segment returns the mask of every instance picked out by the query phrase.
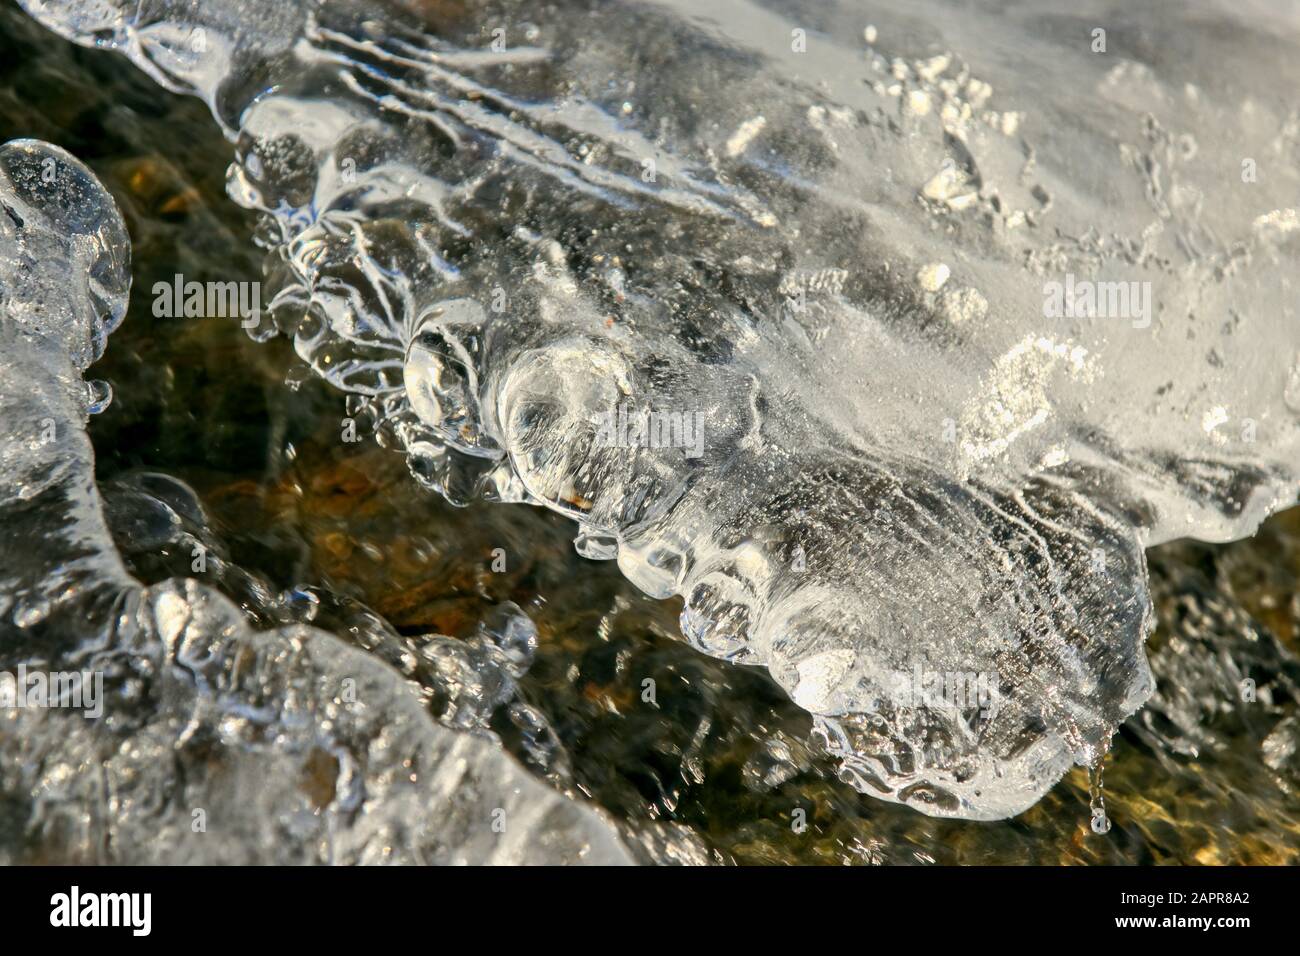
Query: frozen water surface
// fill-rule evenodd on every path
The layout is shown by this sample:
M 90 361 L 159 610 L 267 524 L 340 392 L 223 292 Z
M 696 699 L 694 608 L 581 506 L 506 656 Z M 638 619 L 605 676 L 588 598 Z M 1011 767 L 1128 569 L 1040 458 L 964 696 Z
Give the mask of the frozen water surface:
M 166 87 L 203 97 L 234 143 L 229 194 L 261 213 L 274 299 L 255 336 L 286 333 L 318 374 L 365 401 L 382 439 L 404 447 L 416 478 L 458 502 L 474 495 L 540 504 L 574 518 L 583 554 L 612 559 L 647 594 L 683 597 L 682 632 L 706 654 L 765 668 L 814 721 L 856 787 L 933 814 L 995 820 L 1028 808 L 1074 763 L 1097 763 L 1117 726 L 1153 693 L 1143 645 L 1151 622 L 1143 548 L 1178 537 L 1231 540 L 1296 499 L 1300 367 L 1295 280 L 1299 135 L 1295 10 L 1251 2 L 1030 4 L 653 2 L 527 4 L 142 2 L 21 2 L 38 21 L 80 43 L 120 50 Z M 655 440 L 624 426 L 647 414 Z

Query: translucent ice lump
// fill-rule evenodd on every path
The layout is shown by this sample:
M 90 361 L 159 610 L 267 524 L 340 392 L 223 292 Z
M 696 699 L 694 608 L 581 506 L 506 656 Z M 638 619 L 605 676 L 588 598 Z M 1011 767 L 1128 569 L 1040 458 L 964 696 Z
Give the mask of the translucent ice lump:
M 1028 808 L 1074 763 L 1094 763 L 1153 687 L 1143 648 L 1150 621 L 1143 548 L 1175 537 L 1236 538 L 1296 499 L 1300 401 L 1296 275 L 1299 137 L 1296 15 L 1218 0 L 1190 8 L 1083 1 L 1012 6 L 912 0 L 877 4 L 768 4 L 730 0 L 608 4 L 309 2 L 20 0 L 35 18 L 78 43 L 118 49 L 169 88 L 202 96 L 236 144 L 228 191 L 239 204 L 262 211 L 274 298 L 257 335 L 285 332 L 321 376 L 368 401 L 382 438 L 403 444 L 416 477 L 455 500 L 474 494 L 544 505 L 577 520 L 582 553 L 612 560 L 649 595 L 683 597 L 682 632 L 705 653 L 766 668 L 803 708 L 861 790 L 938 815 L 998 819 Z
M 93 453 L 84 427 L 97 395 L 81 378 L 124 313 L 130 281 L 128 236 L 113 201 L 87 168 L 56 146 L 18 140 L 0 147 L 0 570 L 0 668 L 11 681 L 17 675 L 85 673 L 101 684 L 96 707 L 13 706 L 6 700 L 0 738 L 0 794 L 22 838 L 4 841 L 7 862 L 219 863 L 394 862 L 624 863 L 629 854 L 610 822 L 537 781 L 486 735 L 453 731 L 435 722 L 415 685 L 375 656 L 318 629 L 296 624 L 257 633 L 232 601 L 196 579 L 175 579 L 146 588 L 128 574 L 110 536 L 93 479 Z M 482 638 L 472 647 L 519 667 L 528 632 L 523 618 L 495 642 Z

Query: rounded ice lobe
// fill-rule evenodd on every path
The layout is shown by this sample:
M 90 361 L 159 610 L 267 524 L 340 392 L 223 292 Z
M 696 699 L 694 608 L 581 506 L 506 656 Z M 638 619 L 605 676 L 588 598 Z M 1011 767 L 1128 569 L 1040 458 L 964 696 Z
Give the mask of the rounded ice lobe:
M 483 309 L 475 301 L 464 299 L 439 304 L 417 320 L 414 334 L 407 348 L 403 370 L 406 395 L 412 409 L 424 423 L 434 428 L 442 440 L 464 453 L 497 458 L 501 450 L 480 430 L 481 412 L 478 406 L 478 342 L 484 323 Z
M 131 282 L 129 237 L 115 202 L 86 166 L 57 146 L 33 140 L 13 140 L 0 147 L 0 275 L 0 306 L 11 320 L 35 332 L 58 340 L 82 370 L 102 354 L 108 334 L 123 320 Z

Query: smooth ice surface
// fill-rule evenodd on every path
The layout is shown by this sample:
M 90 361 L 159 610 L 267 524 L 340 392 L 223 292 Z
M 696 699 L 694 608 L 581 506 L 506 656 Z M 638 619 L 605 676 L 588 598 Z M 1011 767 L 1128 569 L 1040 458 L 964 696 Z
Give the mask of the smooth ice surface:
M 166 86 L 204 97 L 236 144 L 230 195 L 264 214 L 275 300 L 259 335 L 285 331 L 320 375 L 369 402 L 382 439 L 402 442 L 417 478 L 456 501 L 473 494 L 543 504 L 578 521 L 583 554 L 612 559 L 650 595 L 683 597 L 682 632 L 704 652 L 766 668 L 814 721 L 861 790 L 935 814 L 998 819 L 1030 807 L 1073 762 L 1097 762 L 1115 729 L 1153 690 L 1143 646 L 1150 619 L 1143 547 L 1174 538 L 1233 539 L 1297 497 L 1300 335 L 1295 284 L 1300 113 L 1293 104 L 1300 23 L 1292 9 L 1251 2 L 860 3 L 647 2 L 477 3 L 21 2 L 37 19 L 76 42 L 119 49 Z M 935 700 L 933 680 L 986 691 Z M 654 440 L 634 428 L 650 412 Z
M 258 632 L 234 603 L 207 584 L 181 578 L 145 588 L 128 574 L 113 541 L 95 484 L 85 417 L 102 399 L 81 378 L 124 313 L 130 282 L 129 241 L 116 205 L 87 168 L 59 148 L 27 140 L 0 146 L 0 526 L 0 669 L 8 676 L 76 672 L 101 675 L 103 695 L 90 707 L 4 705 L 0 736 L 0 791 L 18 836 L 4 842 L 7 862 L 29 862 L 23 847 L 38 846 L 39 860 L 120 863 L 629 863 L 628 853 L 611 823 L 534 779 L 474 722 L 475 711 L 510 697 L 510 678 L 528 665 L 532 624 L 515 608 L 464 648 L 443 648 L 440 684 L 458 719 L 436 723 L 417 687 L 384 661 L 383 646 L 368 653 L 318 629 L 298 623 Z M 157 477 L 116 502 L 118 518 L 138 544 L 168 542 L 182 524 L 177 512 L 148 488 L 179 492 Z M 363 633 L 378 644 L 395 636 L 375 622 Z

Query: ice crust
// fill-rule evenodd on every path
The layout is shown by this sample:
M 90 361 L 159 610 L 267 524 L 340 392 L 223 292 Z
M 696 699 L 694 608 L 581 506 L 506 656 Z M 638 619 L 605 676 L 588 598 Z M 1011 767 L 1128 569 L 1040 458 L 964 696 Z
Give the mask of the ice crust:
M 384 661 L 384 646 L 365 651 L 319 629 L 296 623 L 258 632 L 235 603 L 207 584 L 182 578 L 144 587 L 128 573 L 111 535 L 93 478 L 93 453 L 84 428 L 96 396 L 81 377 L 124 314 L 130 283 L 129 238 L 114 202 L 86 167 L 56 146 L 18 140 L 0 147 L 0 538 L 0 669 L 9 674 L 81 671 L 103 675 L 99 716 L 68 707 L 6 706 L 0 726 L 0 792 L 21 838 L 4 841 L 5 862 L 188 863 L 630 863 L 623 840 L 609 820 L 546 786 L 513 761 L 475 719 L 476 709 L 505 701 L 535 639 L 519 609 L 467 645 L 437 637 L 440 679 L 423 684 L 446 689 L 448 712 L 437 724 L 418 686 Z M 141 547 L 179 533 L 180 515 L 147 489 L 165 487 L 154 477 L 115 505 Z M 398 637 L 372 622 L 364 632 L 377 643 Z
M 119 50 L 169 88 L 203 97 L 236 144 L 228 191 L 239 205 L 262 211 L 275 299 L 258 336 L 285 332 L 317 373 L 366 402 L 380 439 L 404 446 L 416 477 L 456 502 L 474 495 L 543 505 L 577 520 L 581 553 L 611 559 L 647 594 L 683 597 L 682 633 L 706 654 L 766 668 L 802 708 L 860 790 L 937 815 L 996 820 L 1027 809 L 1074 763 L 1095 764 L 1117 726 L 1153 692 L 1143 645 L 1151 622 L 1143 548 L 1178 537 L 1231 540 L 1297 499 L 1300 354 L 1295 278 L 1300 142 L 1296 14 L 1253 3 L 872 4 L 844 3 L 662 2 L 476 4 L 19 0 L 36 19 L 76 42 Z M 620 447 L 599 439 L 600 421 L 620 409 L 699 416 L 704 454 L 682 447 Z M 1050 287 L 1122 282 L 1135 296 L 1123 317 L 1077 319 L 1052 313 Z M 993 690 L 977 705 L 918 701 L 917 684 L 934 674 L 987 675 Z

